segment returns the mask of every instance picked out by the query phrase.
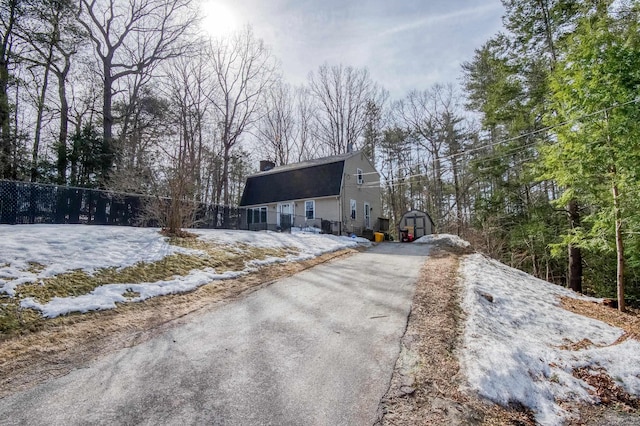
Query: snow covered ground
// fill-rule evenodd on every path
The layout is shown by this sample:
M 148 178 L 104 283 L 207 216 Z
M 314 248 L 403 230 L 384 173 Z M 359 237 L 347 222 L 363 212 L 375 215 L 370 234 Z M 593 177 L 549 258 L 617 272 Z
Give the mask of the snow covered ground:
M 572 375 L 573 369 L 583 367 L 604 368 L 613 379 L 631 394 L 640 395 L 640 343 L 632 338 L 612 346 L 623 330 L 561 309 L 559 300 L 561 296 L 581 298 L 578 294 L 537 279 L 475 253 L 465 258 L 460 270 L 464 289 L 462 306 L 467 316 L 460 359 L 471 389 L 500 404 L 519 403 L 532 409 L 538 422 L 545 425 L 560 424 L 572 415 L 561 407 L 562 401 L 592 401 L 588 385 Z M 13 297 L 17 286 L 27 282 L 38 282 L 45 278 L 76 269 L 92 272 L 105 267 L 125 267 L 141 262 L 153 262 L 173 253 L 191 250 L 169 245 L 156 229 L 74 225 L 0 225 L 0 292 Z M 159 295 L 188 291 L 213 280 L 245 274 L 260 264 L 308 259 L 323 253 L 370 243 L 366 240 L 305 233 L 284 233 L 214 230 L 196 230 L 200 238 L 224 246 L 242 243 L 260 247 L 297 249 L 298 254 L 247 263 L 245 269 L 238 271 L 195 270 L 185 276 L 154 283 L 105 285 L 84 296 L 56 298 L 44 304 L 32 299 L 21 300 L 21 306 L 38 309 L 48 318 L 71 312 L 114 308 L 116 302 L 136 301 Z M 469 244 L 453 235 L 425 236 L 416 243 L 431 244 L 441 241 L 465 247 Z M 596 345 L 580 350 L 561 349 L 587 338 Z M 125 299 L 124 294 L 128 289 L 140 294 L 135 299 Z M 33 268 L 35 262 L 43 268 Z
M 74 270 L 81 270 L 91 273 L 101 268 L 113 267 L 122 268 L 141 262 L 154 262 L 176 252 L 195 253 L 200 252 L 171 245 L 158 233 L 158 229 L 104 226 L 66 225 L 0 225 L 0 292 L 15 298 L 15 288 L 21 284 L 41 281 L 46 278 Z M 223 245 L 231 246 L 242 243 L 265 248 L 295 248 L 299 253 L 281 258 L 274 257 L 262 260 L 249 260 L 244 269 L 235 271 L 193 270 L 186 276 L 175 276 L 171 280 L 145 283 L 110 284 L 101 286 L 88 294 L 75 297 L 57 297 L 45 304 L 31 298 L 20 300 L 21 307 L 38 309 L 46 317 L 51 318 L 73 312 L 81 312 L 115 308 L 118 302 L 137 302 L 156 296 L 189 291 L 218 279 L 231 278 L 245 274 L 264 264 L 310 259 L 321 254 L 361 244 L 370 244 L 369 240 L 301 232 L 293 234 L 268 232 L 216 230 L 195 230 L 201 239 Z M 125 298 L 128 291 L 137 292 L 139 296 L 132 298 Z M 34 263 L 42 266 L 34 268 Z
M 538 279 L 478 254 L 466 258 L 461 267 L 464 290 L 462 306 L 467 315 L 464 336 L 464 346 L 461 352 L 461 364 L 468 377 L 470 387 L 486 397 L 500 404 L 519 403 L 532 409 L 539 423 L 545 425 L 561 424 L 572 415 L 560 406 L 563 401 L 593 401 L 586 383 L 572 375 L 573 369 L 583 367 L 604 368 L 610 377 L 631 394 L 640 395 L 640 341 L 629 339 L 619 344 L 611 345 L 625 332 L 599 321 L 566 311 L 560 305 L 560 296 L 583 298 L 576 293 Z M 569 350 L 560 347 L 588 339 L 595 345 L 587 349 Z

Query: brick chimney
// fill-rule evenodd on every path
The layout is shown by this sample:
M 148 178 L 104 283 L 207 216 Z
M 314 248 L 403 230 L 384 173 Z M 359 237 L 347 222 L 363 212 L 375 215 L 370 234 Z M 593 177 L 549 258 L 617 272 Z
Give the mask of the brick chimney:
M 275 167 L 275 163 L 271 161 L 265 160 L 261 160 L 259 164 L 259 168 L 260 172 L 267 171 L 272 169 Z

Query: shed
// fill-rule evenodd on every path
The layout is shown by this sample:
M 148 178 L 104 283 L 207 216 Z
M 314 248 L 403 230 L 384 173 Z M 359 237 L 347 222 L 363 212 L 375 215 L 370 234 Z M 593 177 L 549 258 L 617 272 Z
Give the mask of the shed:
M 417 210 L 410 210 L 403 215 L 398 225 L 400 230 L 410 230 L 413 235 L 416 239 L 433 233 L 435 226 L 433 221 L 428 213 Z

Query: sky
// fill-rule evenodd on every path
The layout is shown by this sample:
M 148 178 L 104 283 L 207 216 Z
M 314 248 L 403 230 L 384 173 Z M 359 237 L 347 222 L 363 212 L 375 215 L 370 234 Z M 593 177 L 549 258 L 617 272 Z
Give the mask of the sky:
M 472 59 L 475 50 L 501 29 L 504 10 L 500 0 L 401 0 L 394 2 L 387 0 L 346 1 L 342 0 L 203 0 L 204 27 L 214 35 L 220 35 L 249 23 L 257 35 L 269 45 L 281 63 L 284 76 L 290 84 L 306 83 L 309 72 L 314 71 L 322 64 L 366 67 L 374 80 L 388 90 L 392 98 L 401 98 L 410 90 L 425 90 L 436 84 L 459 83 L 462 62 Z
M 572 416 L 569 405 L 562 402 L 596 402 L 587 383 L 571 374 L 577 368 L 602 369 L 630 394 L 640 396 L 640 342 L 635 339 L 620 339 L 625 330 L 564 310 L 560 305 L 560 296 L 597 301 L 541 280 L 476 253 L 463 258 L 460 269 L 461 305 L 465 320 L 461 347 L 457 352 L 469 389 L 497 403 L 504 404 L 518 402 L 532 410 L 539 424 L 559 425 Z M 36 282 L 77 268 L 90 272 L 109 267 L 122 267 L 140 262 L 154 262 L 177 251 L 190 251 L 169 245 L 158 229 L 104 226 L 72 225 L 0 225 L 4 248 L 0 252 L 0 293 L 20 298 L 21 307 L 35 309 L 48 318 L 72 312 L 83 312 L 116 308 L 116 303 L 138 302 L 154 296 L 190 291 L 212 281 L 244 275 L 261 264 L 302 260 L 340 249 L 370 243 L 364 240 L 311 233 L 287 233 L 193 229 L 202 240 L 229 247 L 240 244 L 276 248 L 294 247 L 298 251 L 283 258 L 270 258 L 258 261 L 247 259 L 241 269 L 232 271 L 194 270 L 185 276 L 176 276 L 169 280 L 150 283 L 103 285 L 84 295 L 72 297 L 57 297 L 46 303 L 22 296 L 15 289 L 21 283 Z M 447 243 L 468 248 L 469 244 L 456 236 L 440 234 L 422 237 L 412 244 Z M 594 343 L 582 349 L 570 349 L 571 343 L 586 342 Z M 129 289 L 140 295 L 129 300 L 124 296 Z M 34 261 L 43 267 L 34 269 Z

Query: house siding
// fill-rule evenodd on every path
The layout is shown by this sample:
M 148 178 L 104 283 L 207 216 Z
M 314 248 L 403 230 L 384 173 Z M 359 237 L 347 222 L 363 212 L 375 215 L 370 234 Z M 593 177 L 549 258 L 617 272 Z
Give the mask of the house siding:
M 256 226 L 252 229 L 276 229 L 279 216 L 279 205 L 283 203 L 291 203 L 294 209 L 293 226 L 331 227 L 329 232 L 364 235 L 365 230 L 379 230 L 378 220 L 382 215 L 380 176 L 371 163 L 361 152 L 347 154 L 315 160 L 299 165 L 292 164 L 250 176 L 247 180 L 241 203 L 242 207 L 251 208 L 267 206 L 267 226 Z M 315 202 L 315 219 L 307 220 L 305 216 L 305 203 L 308 199 Z M 365 222 L 364 207 L 366 202 L 370 206 L 369 227 Z M 351 199 L 356 201 L 356 219 L 351 219 Z M 361 170 L 362 183 L 358 183 L 358 170 Z
M 273 226 L 278 223 L 279 205 L 288 203 L 293 205 L 293 225 L 302 227 L 309 226 L 321 227 L 321 221 L 326 220 L 334 222 L 340 221 L 339 213 L 337 211 L 339 197 L 331 196 L 333 197 L 313 198 L 290 200 L 285 200 L 274 203 L 246 206 L 247 210 L 267 206 L 267 223 Z M 315 219 L 306 219 L 305 204 L 306 201 L 315 201 Z
M 376 229 L 377 221 L 382 215 L 382 208 L 380 186 L 380 176 L 364 154 L 360 153 L 345 160 L 345 165 L 343 179 L 342 214 L 342 220 L 346 232 L 356 232 L 365 228 L 364 203 L 370 204 L 370 229 Z M 356 200 L 356 218 L 354 221 L 350 216 L 351 209 L 350 202 L 351 199 Z M 363 184 L 357 184 L 357 169 L 363 170 Z

